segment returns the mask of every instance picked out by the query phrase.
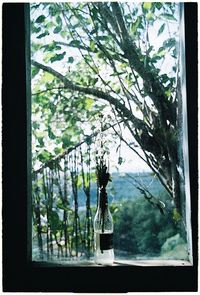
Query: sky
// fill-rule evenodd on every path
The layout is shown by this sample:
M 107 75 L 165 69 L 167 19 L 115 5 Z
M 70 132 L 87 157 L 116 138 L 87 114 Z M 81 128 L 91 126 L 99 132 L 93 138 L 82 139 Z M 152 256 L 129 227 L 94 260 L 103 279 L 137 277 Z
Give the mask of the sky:
M 151 170 L 147 164 L 141 159 L 140 159 L 138 155 L 133 152 L 127 145 L 123 144 L 122 145 L 121 150 L 121 154 L 125 157 L 123 157 L 125 162 L 120 165 L 117 165 L 118 158 L 117 156 L 116 158 L 116 153 L 114 149 L 111 149 L 110 154 L 110 161 L 112 165 L 111 164 L 110 171 L 111 173 L 115 172 L 124 173 L 129 172 L 136 173 L 150 172 Z M 116 170 L 116 165 L 119 168 L 117 169 Z

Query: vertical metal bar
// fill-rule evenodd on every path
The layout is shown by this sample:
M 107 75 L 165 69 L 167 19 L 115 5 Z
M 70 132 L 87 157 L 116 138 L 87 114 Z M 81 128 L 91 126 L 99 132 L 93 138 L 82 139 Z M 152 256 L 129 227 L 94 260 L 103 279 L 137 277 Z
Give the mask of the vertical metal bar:
M 189 163 L 189 159 L 188 136 L 188 126 L 187 101 L 186 78 L 186 62 L 185 41 L 186 43 L 185 36 L 185 24 L 184 7 L 184 3 L 180 3 L 180 9 L 179 7 L 180 13 L 180 75 L 181 85 L 182 107 L 182 118 L 183 140 L 183 158 L 184 170 L 185 184 L 184 182 L 185 188 L 185 219 L 187 235 L 188 251 L 189 259 L 191 263 L 193 263 L 192 244 L 192 238 L 191 215 L 190 186 Z

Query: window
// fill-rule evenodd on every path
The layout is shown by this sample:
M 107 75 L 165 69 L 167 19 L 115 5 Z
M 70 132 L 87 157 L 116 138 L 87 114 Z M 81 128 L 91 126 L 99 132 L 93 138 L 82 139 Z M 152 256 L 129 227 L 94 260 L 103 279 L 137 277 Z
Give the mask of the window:
M 31 4 L 32 97 L 33 187 L 33 260 L 47 260 L 74 263 L 93 261 L 93 222 L 97 201 L 97 193 L 95 172 L 96 158 L 105 153 L 113 184 L 108 185 L 109 201 L 114 220 L 114 236 L 115 262 L 135 260 L 181 260 L 181 264 L 192 261 L 191 231 L 190 224 L 190 199 L 187 151 L 186 108 L 184 86 L 184 54 L 181 26 L 183 15 L 183 7 L 177 3 L 77 3 Z
M 6 258 L 7 262 L 5 263 L 8 276 L 7 279 L 3 278 L 6 283 L 7 290 L 15 289 L 22 290 L 24 285 L 26 290 L 32 288 L 32 290 L 38 290 L 42 288 L 45 289 L 58 290 L 75 290 L 70 282 L 69 282 L 67 287 L 63 285 L 64 277 L 66 280 L 66 273 L 72 279 L 72 274 L 79 273 L 83 273 L 80 268 L 77 270 L 66 268 L 60 268 L 57 274 L 59 273 L 59 277 L 56 273 L 52 268 L 47 269 L 42 267 L 38 269 L 36 264 L 31 263 L 31 268 L 30 264 L 26 265 L 24 258 L 20 261 L 20 258 L 24 257 L 22 253 L 26 246 L 24 242 L 23 233 L 26 238 L 25 230 L 23 230 L 28 228 L 22 226 L 23 222 L 26 218 L 26 209 L 24 201 L 25 200 L 26 192 L 18 188 L 24 187 L 23 182 L 20 178 L 23 174 L 23 170 L 21 173 L 15 173 L 13 179 L 15 186 L 15 193 L 12 195 L 14 196 L 22 195 L 21 199 L 14 197 L 11 198 L 11 194 L 6 194 L 8 203 L 8 199 L 13 206 L 10 210 L 12 211 L 7 215 L 6 215 L 4 210 L 4 220 L 6 220 L 6 226 L 4 229 L 4 233 L 6 228 L 7 232 L 7 239 L 4 234 L 5 240 L 4 247 L 4 254 Z M 167 289 L 174 290 L 187 290 L 192 288 L 190 283 L 188 286 L 188 279 L 187 282 L 187 286 L 183 280 L 178 286 L 173 278 L 172 271 L 173 273 L 173 268 L 158 268 L 160 267 L 152 269 L 151 267 L 151 272 L 154 273 L 159 271 L 159 276 L 163 276 L 161 277 L 164 278 L 164 274 L 171 272 L 170 280 Z M 117 276 L 114 278 L 118 278 L 119 274 L 124 274 L 128 271 L 138 279 L 141 273 L 141 269 L 136 267 L 137 268 L 123 267 L 118 267 L 116 268 L 112 268 L 112 272 Z M 136 284 L 137 286 L 132 287 L 130 279 L 130 275 L 129 277 L 125 277 L 125 283 L 126 287 L 122 286 L 116 283 L 114 288 L 113 288 L 106 284 L 106 290 L 117 290 L 119 291 L 123 289 L 130 290 L 141 290 L 141 286 L 140 288 L 137 282 Z M 90 277 L 92 282 L 97 282 L 97 276 L 101 273 L 106 279 L 106 274 L 110 273 L 111 270 L 105 269 L 103 274 L 101 269 L 94 267 L 95 268 L 91 271 L 87 269 L 89 277 Z M 177 267 L 175 271 L 181 272 L 187 274 L 187 278 L 192 278 L 192 275 L 195 279 L 195 267 L 193 266 L 187 267 L 187 266 L 183 268 Z M 83 290 L 93 289 L 94 291 L 95 286 L 91 283 L 89 289 L 86 278 L 82 279 L 80 275 L 79 283 L 79 287 L 77 289 L 81 288 Z M 23 272 L 20 272 L 20 276 L 23 273 L 25 280 L 20 280 L 18 275 L 16 271 L 19 264 L 23 265 Z M 149 275 L 149 277 L 145 276 L 146 280 L 146 286 L 142 288 L 143 290 L 147 288 L 152 289 L 151 284 L 152 280 Z M 11 244 L 13 245 L 13 240 L 17 244 L 22 246 L 17 253 L 15 246 L 13 254 L 13 247 L 11 252 Z M 22 151 L 16 149 L 8 155 L 12 155 L 11 159 L 13 160 L 17 152 L 22 156 Z M 43 281 L 40 275 L 45 272 L 48 273 L 48 285 L 46 280 L 43 276 Z M 13 127 L 16 128 L 18 126 L 23 126 L 22 122 L 19 120 L 19 116 L 17 114 L 13 117 L 17 116 L 18 121 L 19 125 Z M 54 284 L 52 278 L 53 272 L 56 277 L 56 281 L 57 289 Z M 5 216 L 11 216 L 15 222 L 8 222 L 8 218 Z M 22 101 L 20 99 L 21 113 L 23 109 L 24 110 Z M 16 20 L 17 18 L 16 14 L 11 13 L 12 17 Z M 195 214 L 195 210 L 194 203 L 192 203 L 192 209 Z M 160 290 L 165 289 L 164 284 L 161 286 L 159 286 Z M 31 274 L 33 274 L 34 281 L 34 284 L 31 280 Z M 9 139 L 11 139 L 11 129 L 9 129 Z M 153 286 L 153 290 L 158 290 L 158 286 Z M 8 59 L 7 61 L 7 72 L 11 67 L 8 66 Z M 10 170 L 12 173 L 18 171 L 13 167 L 14 170 Z M 6 208 L 6 213 L 10 212 L 7 205 Z M 193 222 L 196 226 L 195 219 L 195 215 L 194 214 Z M 25 80 L 21 79 L 20 83 L 25 83 Z M 25 129 L 21 129 L 17 134 L 22 134 L 20 133 Z M 6 187 L 8 192 L 8 186 L 5 186 L 5 182 L 3 187 Z M 16 232 L 12 230 L 13 228 L 18 230 Z M 25 213 L 24 215 L 19 214 L 19 212 Z M 22 10 L 18 9 L 22 12 L 20 16 L 23 16 Z M 17 109 L 17 104 L 18 103 L 14 102 L 16 107 Z M 23 161 L 19 164 L 23 164 L 26 161 Z M 11 90 L 7 88 L 7 93 Z M 26 97 L 24 92 L 22 97 Z M 100 289 L 105 291 L 105 287 Z M 15 159 L 12 164 L 17 162 Z M 146 272 L 143 268 L 142 273 Z M 7 13 L 9 12 L 7 7 L 4 11 L 7 9 Z M 26 163 L 24 169 L 26 172 Z M 21 228 L 21 234 L 20 234 L 19 228 Z M 9 283 L 11 284 L 12 281 L 12 286 L 7 284 Z M 25 155 L 26 153 L 26 145 L 25 147 Z M 7 254 L 9 251 L 10 257 Z M 5 13 L 4 15 L 4 22 L 5 20 Z M 22 59 L 24 58 L 20 55 L 19 55 Z M 19 146 L 16 142 L 17 148 Z M 195 167 L 193 161 L 193 168 Z M 9 6 L 12 12 L 11 7 L 13 6 Z M 24 41 L 20 44 L 24 44 Z M 21 53 L 24 50 L 20 50 Z M 190 109 L 188 106 L 188 112 Z M 17 210 L 18 214 L 15 214 Z M 7 30 L 9 27 L 7 25 Z M 16 195 L 16 190 L 18 194 Z M 11 144 L 8 146 L 11 147 Z M 15 83 L 13 85 L 17 85 Z M 18 179 L 20 182 L 18 183 Z M 28 251 L 24 251 L 25 253 Z M 35 268 L 33 267 L 35 264 Z M 13 75 L 14 74 L 12 70 Z M 4 200 L 5 203 L 5 197 Z M 82 270 L 85 271 L 85 269 Z

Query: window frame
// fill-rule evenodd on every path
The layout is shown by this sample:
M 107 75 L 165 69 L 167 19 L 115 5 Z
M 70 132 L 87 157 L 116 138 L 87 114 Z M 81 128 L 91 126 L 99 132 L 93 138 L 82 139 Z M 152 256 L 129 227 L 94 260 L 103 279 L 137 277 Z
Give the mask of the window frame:
M 197 248 L 198 222 L 198 195 L 197 140 L 197 121 L 198 116 L 197 87 L 197 3 L 184 3 L 185 16 L 186 56 L 187 109 L 188 115 L 189 157 L 189 162 L 191 197 L 191 212 L 193 255 L 193 265 L 185 266 L 151 266 L 145 267 L 141 266 L 119 265 L 115 267 L 101 267 L 97 266 L 87 267 L 68 266 L 64 265 L 60 266 L 48 263 L 31 262 L 31 175 L 31 113 L 30 68 L 29 13 L 29 4 L 19 3 L 3 3 L 3 81 L 2 85 L 3 125 L 3 169 L 2 173 L 3 179 L 3 280 L 3 291 L 9 292 L 16 291 L 96 292 L 165 291 L 197 291 L 197 264 L 198 252 Z

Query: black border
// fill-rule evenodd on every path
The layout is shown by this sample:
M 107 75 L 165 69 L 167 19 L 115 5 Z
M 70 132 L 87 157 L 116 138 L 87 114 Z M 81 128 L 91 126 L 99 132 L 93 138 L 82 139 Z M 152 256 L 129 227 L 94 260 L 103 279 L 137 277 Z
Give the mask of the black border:
M 198 209 L 198 176 L 197 164 L 198 160 L 197 147 L 197 124 L 198 118 L 197 105 L 197 3 L 185 3 L 187 85 L 188 107 L 189 148 L 191 184 L 192 214 L 194 265 L 181 267 L 148 267 L 130 266 L 102 267 L 44 267 L 31 263 L 27 258 L 30 254 L 27 250 L 27 243 L 29 232 L 27 224 L 27 195 L 29 184 L 27 180 L 28 164 L 27 145 L 28 141 L 29 123 L 27 113 L 26 65 L 25 30 L 25 3 L 3 3 L 3 77 L 2 100 L 3 112 L 2 116 L 3 128 L 3 143 L 2 147 L 3 153 L 2 157 L 3 163 L 3 254 L 3 292 L 10 292 L 42 292 L 107 292 L 160 291 L 197 291 L 197 279 L 198 249 L 197 245 Z

